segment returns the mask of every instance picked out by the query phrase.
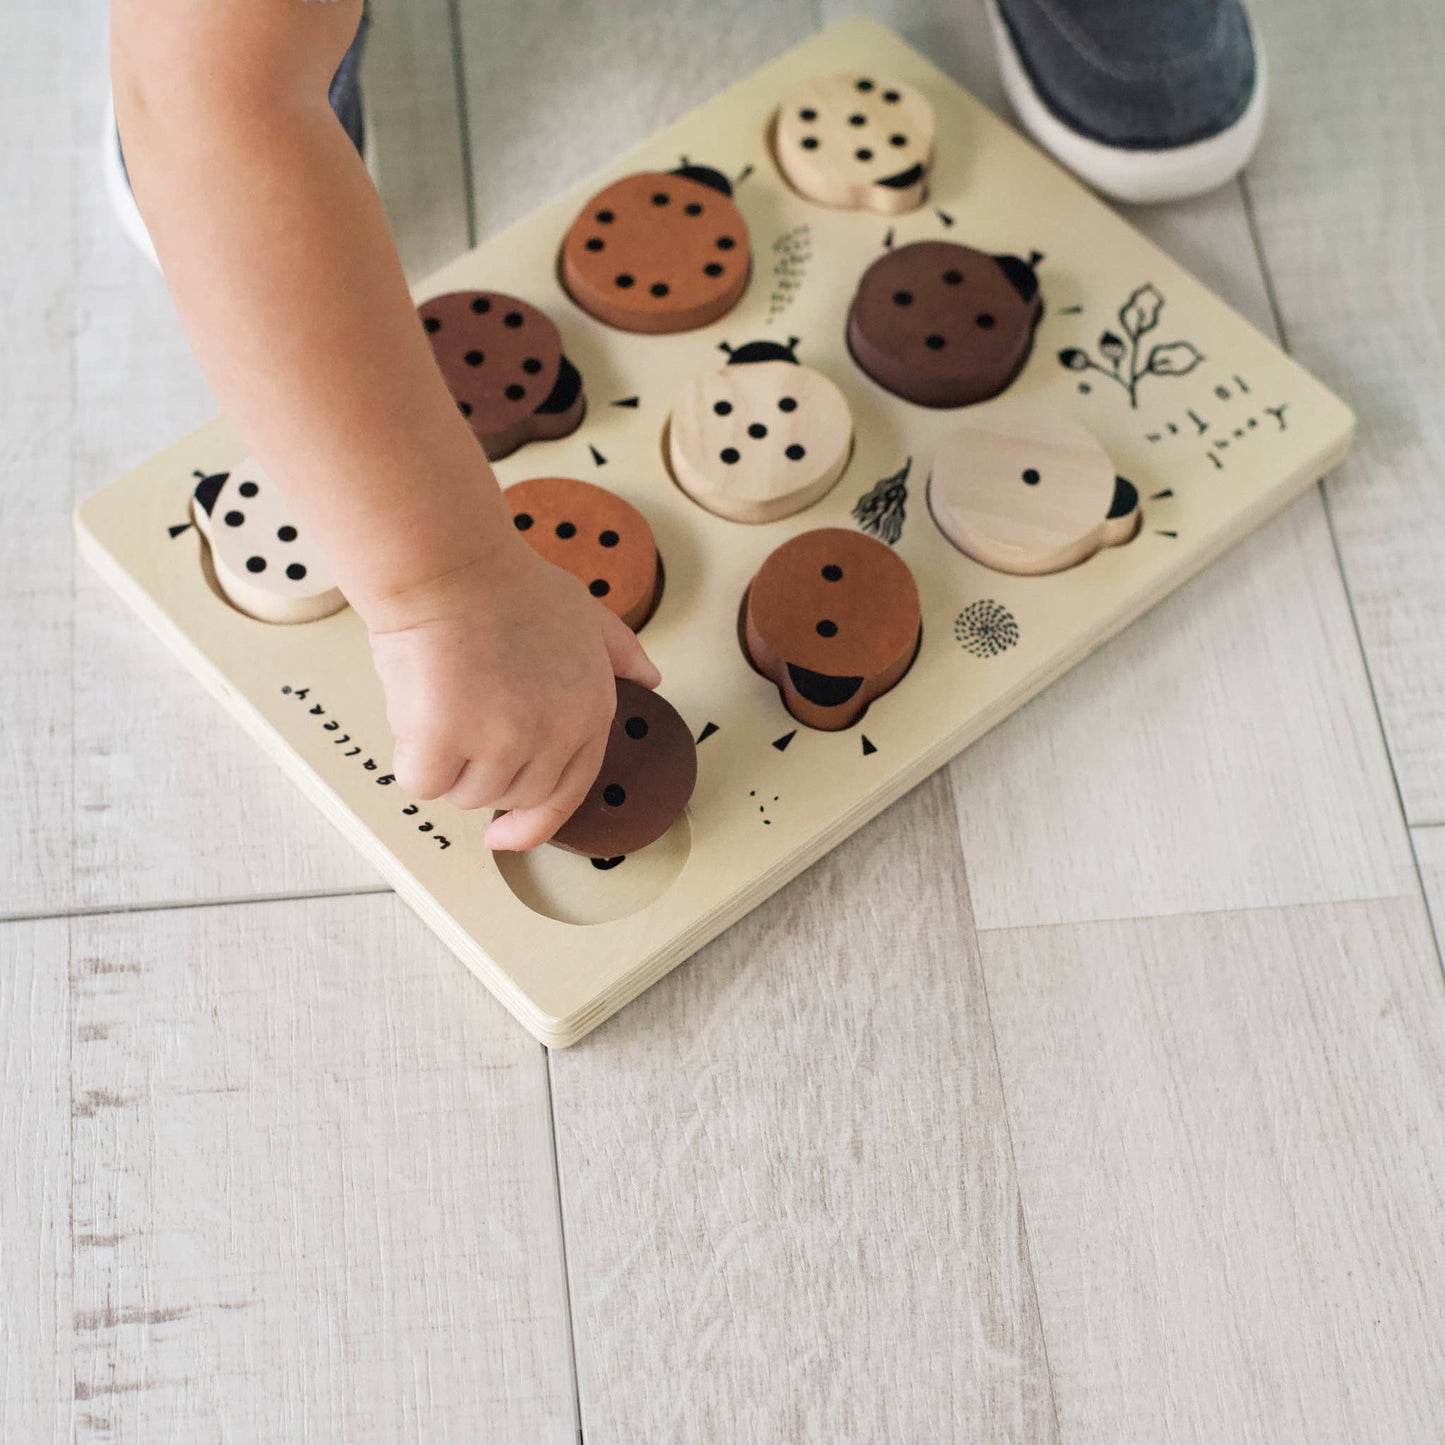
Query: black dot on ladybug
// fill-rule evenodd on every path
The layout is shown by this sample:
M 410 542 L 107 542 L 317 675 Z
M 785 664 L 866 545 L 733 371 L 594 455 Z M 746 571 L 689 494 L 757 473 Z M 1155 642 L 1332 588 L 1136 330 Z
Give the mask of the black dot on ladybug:
M 749 436 L 755 439 L 762 439 L 766 437 L 767 433 L 767 427 L 761 423 L 755 422 L 749 425 L 748 430 Z
M 793 443 L 786 448 L 785 454 L 788 459 L 796 461 L 802 459 L 805 455 L 805 449 L 801 444 Z
M 996 323 L 995 318 L 991 313 L 984 312 L 979 314 L 976 318 L 976 325 L 981 329 L 992 329 Z
M 685 214 L 692 216 L 696 216 L 701 214 L 703 209 L 702 204 L 695 202 L 690 202 L 684 208 Z
M 299 582 L 305 578 L 307 574 L 307 569 L 302 563 L 292 563 L 287 566 L 286 571 L 286 575 L 290 580 Z
M 612 783 L 604 787 L 602 794 L 603 801 L 607 806 L 615 808 L 622 806 L 626 798 L 625 790 L 620 784 Z
M 605 597 L 610 591 L 610 585 L 605 579 L 594 579 L 589 585 L 589 591 L 593 596 L 598 598 Z
M 901 290 L 894 293 L 892 299 L 895 305 L 906 306 L 912 303 L 913 299 L 913 294 L 906 290 Z
M 227 511 L 224 517 L 225 524 L 230 527 L 238 527 L 242 525 L 245 519 L 243 513 L 237 510 Z
M 670 203 L 670 197 L 667 193 L 659 192 L 652 195 L 651 201 L 654 206 L 664 206 Z
M 599 252 L 604 249 L 604 241 L 599 237 L 591 237 L 585 243 L 585 249 L 591 252 Z
M 574 523 L 567 521 L 558 523 L 555 529 L 555 533 L 557 537 L 564 540 L 572 538 L 576 533 L 577 529 Z
M 865 78 L 860 78 L 856 83 L 856 89 L 860 92 L 866 93 L 870 92 L 875 88 L 875 84 L 871 79 Z
M 863 162 L 872 161 L 874 153 L 871 149 L 864 147 L 855 151 L 855 156 L 858 161 Z
M 524 322 L 524 318 L 521 312 L 513 311 L 506 314 L 504 318 L 504 323 L 507 327 L 515 329 L 521 327 Z
M 817 111 L 812 108 L 805 108 L 799 111 L 799 118 L 805 122 L 811 122 L 817 119 Z
M 942 350 L 946 344 L 946 339 L 940 334 L 934 333 L 929 335 L 925 339 L 925 345 L 932 350 Z
M 598 539 L 599 545 L 605 548 L 611 548 L 617 546 L 620 540 L 619 535 L 615 530 L 607 529 L 600 533 Z
M 836 623 L 830 619 L 822 619 L 816 625 L 816 630 L 819 636 L 826 638 L 832 638 L 838 633 L 838 627 Z
M 1040 480 L 1040 474 L 1036 469 L 1030 468 L 1023 471 L 1021 475 L 1023 480 L 1026 485 L 1033 486 L 1038 484 Z
M 489 298 L 485 297 L 476 297 L 471 304 L 471 309 L 475 314 L 484 315 L 490 311 L 491 307 L 491 302 Z
M 710 262 L 704 266 L 704 274 L 713 277 L 720 276 L 723 272 L 724 268 L 720 263 L 714 262 Z
M 630 273 L 621 273 L 615 277 L 615 285 L 622 289 L 627 289 L 631 287 L 635 284 L 635 279 Z
M 655 297 L 661 298 L 666 297 L 669 293 L 670 289 L 666 282 L 656 282 L 650 288 L 650 293 Z
M 439 319 L 434 317 L 426 317 L 423 323 L 425 331 L 429 334 L 436 334 L 441 328 L 441 323 Z
M 889 144 L 897 149 L 906 146 L 907 142 L 907 136 L 901 133 L 895 133 L 889 136 Z
M 853 113 L 848 118 L 849 124 L 856 127 L 860 127 L 866 124 L 867 118 L 863 113 Z
M 778 404 L 779 410 L 785 413 L 790 413 L 796 410 L 798 404 L 795 398 L 788 396 L 780 398 Z
M 732 465 L 739 461 L 740 457 L 739 451 L 731 447 L 723 449 L 720 453 L 720 458 L 725 464 Z
M 523 371 L 528 374 L 534 375 L 540 372 L 542 368 L 542 362 L 536 358 L 528 358 L 523 361 L 522 366 Z
M 841 580 L 843 576 L 843 570 L 837 564 L 827 564 L 822 569 L 821 574 L 824 579 L 831 582 L 835 582 Z
M 523 512 L 515 515 L 513 519 L 514 527 L 520 531 L 525 531 L 531 528 L 534 524 L 534 519 L 530 514 Z
M 901 98 L 900 92 L 896 90 L 891 89 L 883 92 L 882 98 L 886 103 L 893 104 L 897 103 Z
M 253 556 L 247 559 L 246 566 L 248 571 L 252 573 L 259 573 L 264 571 L 267 565 L 265 559 L 259 556 Z
M 297 537 L 297 530 L 294 526 L 284 525 L 277 530 L 277 539 L 284 543 L 289 543 L 295 541 Z
M 602 224 L 609 224 L 613 222 L 614 218 L 614 213 L 609 209 L 603 209 L 596 213 L 595 219 Z
M 239 485 L 238 490 L 239 494 L 245 498 L 253 498 L 258 494 L 259 490 L 258 484 L 253 481 L 244 481 Z
M 624 730 L 629 739 L 640 740 L 647 736 L 649 729 L 647 721 L 640 716 L 633 716 L 624 723 Z
M 505 392 L 507 399 L 515 401 L 523 399 L 526 395 L 526 391 L 525 387 L 517 383 L 512 383 L 506 387 Z
M 470 417 L 473 411 L 471 404 L 463 400 L 458 402 L 458 408 L 463 416 Z
M 473 349 L 465 353 L 464 358 L 465 363 L 469 366 L 474 367 L 480 366 L 484 360 L 484 353 L 479 350 Z
M 961 285 L 963 278 L 962 273 L 956 269 L 949 269 L 944 272 L 942 278 L 945 284 L 952 286 Z
M 719 416 L 726 416 L 732 413 L 733 408 L 732 403 L 726 400 L 720 400 L 714 404 L 713 410 L 715 414 Z
M 807 136 L 801 141 L 801 145 L 804 149 L 813 150 L 817 149 L 820 143 L 816 136 Z
M 717 249 L 724 251 L 728 251 L 734 248 L 736 244 L 735 238 L 729 235 L 725 235 L 718 238 L 716 242 Z

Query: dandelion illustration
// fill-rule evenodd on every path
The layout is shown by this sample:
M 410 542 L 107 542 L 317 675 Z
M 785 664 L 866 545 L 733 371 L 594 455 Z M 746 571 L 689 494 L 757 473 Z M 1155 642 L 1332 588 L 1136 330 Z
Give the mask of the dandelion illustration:
M 899 471 L 878 481 L 871 490 L 859 498 L 852 511 L 852 515 L 862 530 L 878 537 L 890 545 L 895 545 L 901 536 L 904 523 L 907 495 L 907 480 L 911 467 L 911 456 Z
M 1098 343 L 1099 359 L 1079 347 L 1065 348 L 1058 353 L 1058 359 L 1065 368 L 1078 372 L 1095 371 L 1120 385 L 1128 394 L 1131 407 L 1137 408 L 1137 392 L 1140 384 L 1147 376 L 1178 377 L 1190 373 L 1204 358 L 1192 343 L 1184 340 L 1153 344 L 1146 352 L 1143 338 L 1156 327 L 1165 300 L 1153 285 L 1147 283 L 1134 291 L 1118 313 L 1124 337 L 1108 329 L 1101 333 Z
M 996 656 L 1016 645 L 1020 637 L 1020 630 L 1016 620 L 1006 607 L 992 599 L 984 599 L 971 604 L 959 613 L 954 623 L 954 636 L 965 650 L 976 657 L 987 658 Z
M 811 255 L 810 230 L 808 224 L 800 224 L 778 236 L 773 245 L 774 261 L 772 269 L 773 285 L 769 300 L 768 321 L 774 320 L 791 305 L 801 287 Z

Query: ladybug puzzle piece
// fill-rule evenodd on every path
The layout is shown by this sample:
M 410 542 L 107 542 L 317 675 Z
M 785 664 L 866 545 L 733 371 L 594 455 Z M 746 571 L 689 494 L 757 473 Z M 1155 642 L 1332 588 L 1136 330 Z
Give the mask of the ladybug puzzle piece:
M 783 178 L 804 198 L 831 207 L 895 214 L 918 208 L 926 198 L 936 128 L 931 105 L 917 89 L 889 78 L 848 74 L 814 78 L 791 93 L 780 105 L 774 121 L 774 151 Z
M 520 299 L 497 292 L 466 291 L 445 294 L 424 302 L 418 310 L 445 381 L 489 459 L 499 460 L 529 441 L 555 439 L 569 434 L 581 424 L 585 411 L 582 377 L 563 353 L 559 329 L 541 310 Z
M 660 838 L 680 816 L 693 793 L 697 771 L 696 747 L 688 726 L 669 702 L 658 694 L 626 679 L 617 679 L 617 706 L 599 773 L 582 804 L 552 838 L 553 844 L 571 852 L 606 860 L 636 852 Z
M 906 564 L 885 544 L 860 532 L 836 527 L 808 531 L 780 545 L 765 561 L 751 583 L 745 600 L 743 632 L 746 652 L 754 668 L 777 685 L 787 710 L 801 723 L 820 730 L 838 730 L 855 724 L 874 700 L 894 687 L 909 669 L 921 639 L 921 608 L 916 584 Z
M 747 225 L 732 199 L 728 178 L 710 168 L 685 164 L 675 172 L 638 172 L 610 184 L 586 203 L 566 235 L 561 252 L 561 277 L 568 292 L 582 309 L 600 321 L 626 331 L 657 334 L 686 331 L 710 324 L 731 310 L 747 287 L 751 261 Z
M 851 455 L 853 436 L 851 414 L 843 394 L 830 379 L 796 361 L 793 341 L 787 346 L 771 341 L 753 342 L 730 352 L 726 366 L 687 385 L 670 418 L 667 436 L 668 463 L 681 489 L 707 511 L 736 522 L 769 522 L 800 511 L 823 497 L 839 479 Z
M 1118 475 L 1100 443 L 1078 422 L 1040 412 L 1020 410 L 991 416 L 949 433 L 937 450 L 928 487 L 929 508 L 941 532 L 960 551 L 989 567 L 1012 574 L 1034 575 L 1061 571 L 1081 563 L 1102 548 L 1130 542 L 1142 525 L 1138 492 L 1132 484 Z
M 587 482 L 561 477 L 542 477 L 515 484 L 503 491 L 515 526 L 539 556 L 585 583 L 591 594 L 635 631 L 647 621 L 657 605 L 662 585 L 661 562 L 650 525 L 636 508 L 606 489 Z
M 892 250 L 871 265 L 861 278 L 849 315 L 847 334 L 851 354 L 865 373 L 890 392 L 914 403 L 935 408 L 959 407 L 993 397 L 1009 385 L 1026 361 L 1043 307 L 1034 267 L 1040 258 L 1036 254 L 1027 261 L 1011 255 L 994 256 L 948 241 L 923 241 Z
M 246 458 L 232 472 L 201 476 L 190 501 L 192 518 L 208 547 L 214 576 L 226 598 L 242 613 L 264 622 L 294 624 L 317 620 L 342 610 L 347 603 L 323 561 L 301 533 L 279 489 L 254 459 Z

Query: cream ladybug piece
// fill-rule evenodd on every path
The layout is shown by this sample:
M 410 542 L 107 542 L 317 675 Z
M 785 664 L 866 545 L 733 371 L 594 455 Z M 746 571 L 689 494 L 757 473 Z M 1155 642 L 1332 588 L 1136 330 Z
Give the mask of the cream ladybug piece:
M 762 524 L 799 512 L 822 498 L 838 481 L 851 456 L 853 437 L 852 415 L 841 391 L 827 376 L 796 361 L 794 337 L 787 345 L 763 339 L 728 351 L 728 362 L 717 371 L 697 378 L 685 388 L 670 417 L 667 433 L 667 459 L 678 486 L 705 510 L 731 521 Z
M 1103 548 L 1126 544 L 1138 533 L 1142 517 L 1138 493 L 1131 483 L 1118 475 L 1102 445 L 1078 422 L 1032 410 L 1016 409 L 952 430 L 937 449 L 928 486 L 929 507 L 940 531 L 959 550 L 990 568 L 1020 576 L 1059 572 L 1082 563 Z
M 277 487 L 253 458 L 247 458 L 231 472 L 200 476 L 191 500 L 191 516 L 207 545 L 216 581 L 229 602 L 244 614 L 267 623 L 297 624 L 317 620 L 342 610 L 347 603 L 322 560 L 298 526 Z
M 779 107 L 774 124 L 774 154 L 785 180 L 805 199 L 836 208 L 897 214 L 918 208 L 926 199 L 934 146 L 935 122 L 931 104 L 918 90 L 901 82 L 874 75 L 843 74 L 813 78 L 788 95 Z

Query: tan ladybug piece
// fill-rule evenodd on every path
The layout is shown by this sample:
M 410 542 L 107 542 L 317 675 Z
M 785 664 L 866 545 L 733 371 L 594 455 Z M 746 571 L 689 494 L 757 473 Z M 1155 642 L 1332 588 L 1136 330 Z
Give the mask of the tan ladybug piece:
M 1103 548 L 1130 542 L 1142 525 L 1138 489 L 1117 474 L 1103 446 L 1078 421 L 1028 408 L 989 415 L 949 433 L 937 449 L 928 486 L 929 507 L 940 532 L 962 552 L 995 570 L 1022 575 L 1053 573 L 1078 565 Z
M 815 77 L 789 94 L 779 107 L 773 123 L 774 156 L 785 179 L 804 198 L 830 207 L 895 214 L 918 208 L 926 199 L 934 146 L 935 124 L 932 106 L 916 88 L 883 76 L 848 74 Z
M 712 168 L 686 164 L 674 172 L 637 172 L 612 183 L 587 201 L 563 239 L 560 276 L 571 298 L 593 318 L 625 331 L 658 334 L 686 331 L 711 324 L 732 309 L 746 289 L 752 264 L 747 224 L 733 201 L 730 181 Z
M 726 365 L 687 384 L 671 415 L 667 435 L 668 462 L 679 487 L 707 511 L 731 520 L 752 523 L 770 522 L 805 509 L 823 497 L 839 479 L 851 455 L 853 436 L 851 413 L 842 392 L 827 376 L 796 361 L 796 338 L 787 345 L 772 341 L 754 341 L 731 351 Z

